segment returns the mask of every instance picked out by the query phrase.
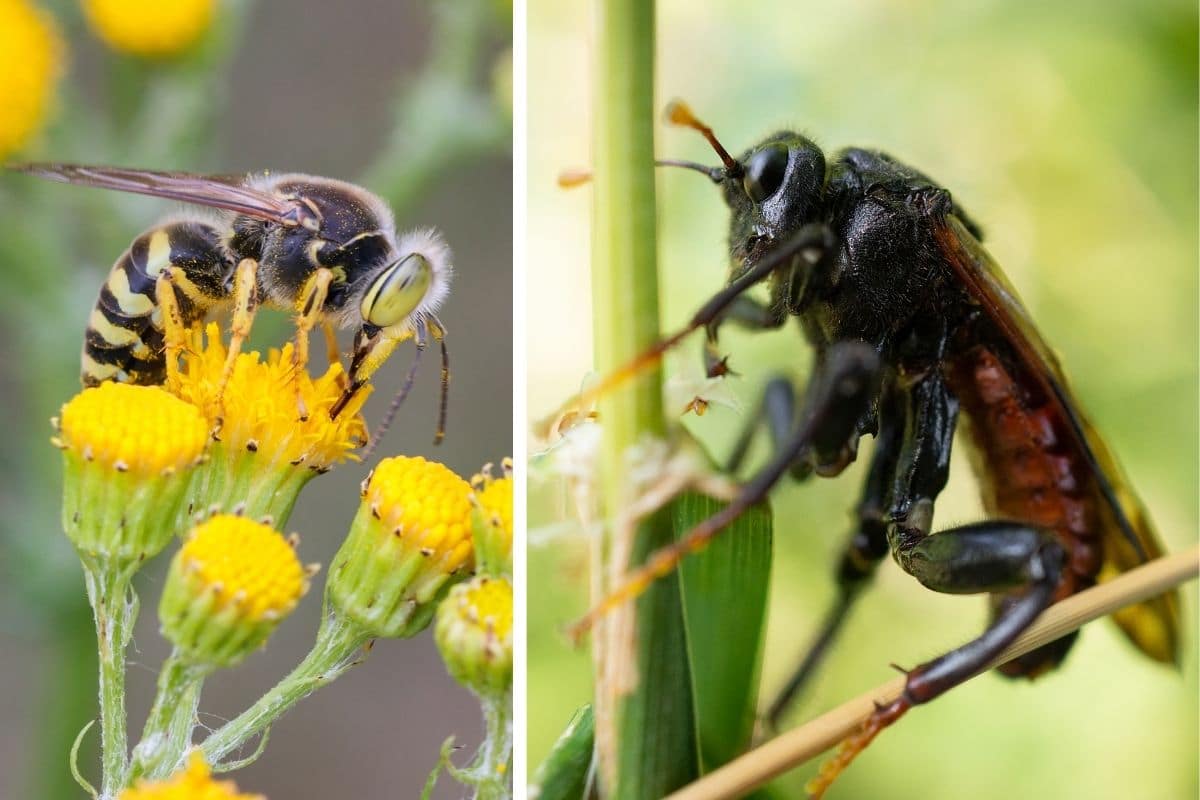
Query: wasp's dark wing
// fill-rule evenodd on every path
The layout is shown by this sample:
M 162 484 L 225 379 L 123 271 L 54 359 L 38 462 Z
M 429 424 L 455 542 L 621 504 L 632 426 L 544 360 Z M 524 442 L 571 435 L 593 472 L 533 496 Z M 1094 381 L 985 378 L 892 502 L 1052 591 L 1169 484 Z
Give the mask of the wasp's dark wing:
M 12 164 L 9 169 L 61 182 L 154 196 L 210 207 L 228 210 L 287 225 L 299 224 L 305 211 L 301 203 L 246 186 L 242 176 L 205 176 L 186 173 L 52 163 Z
M 1080 451 L 1090 463 L 1101 498 L 1108 512 L 1101 520 L 1105 554 L 1100 579 L 1104 581 L 1163 553 L 1153 524 L 1110 449 L 1080 409 L 1057 358 L 1040 333 L 1001 270 L 979 242 L 953 214 L 942 219 L 933 221 L 933 234 L 946 261 L 1014 349 L 1030 375 L 1038 381 L 1070 425 Z M 1141 650 L 1154 659 L 1168 662 L 1178 660 L 1179 599 L 1175 591 L 1113 614 L 1116 623 Z

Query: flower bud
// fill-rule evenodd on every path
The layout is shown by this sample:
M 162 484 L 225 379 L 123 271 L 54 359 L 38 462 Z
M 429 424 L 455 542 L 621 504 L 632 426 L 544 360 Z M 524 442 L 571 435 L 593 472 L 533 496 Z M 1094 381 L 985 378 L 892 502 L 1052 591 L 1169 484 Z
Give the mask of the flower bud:
M 452 588 L 439 607 L 435 629 L 435 641 L 450 674 L 460 683 L 481 695 L 499 695 L 510 690 L 512 683 L 512 586 L 506 578 L 481 575 Z
M 512 576 L 513 496 L 512 460 L 506 458 L 502 464 L 503 475 L 499 478 L 493 477 L 490 463 L 480 473 L 472 478 L 472 534 L 475 542 L 476 560 L 479 572 L 483 573 Z
M 308 588 L 308 573 L 295 555 L 293 543 L 267 525 L 234 515 L 217 515 L 195 527 L 171 563 L 158 610 L 163 634 L 191 662 L 214 667 L 232 666 L 259 647 L 294 608 Z
M 65 531 L 81 555 L 130 564 L 149 558 L 161 551 L 181 527 L 187 512 L 185 500 L 194 467 L 200 462 L 208 436 L 208 425 L 198 410 L 160 388 L 116 383 L 106 383 L 86 389 L 64 405 L 57 423 L 58 435 L 53 441 L 64 453 L 63 525 Z
M 348 536 L 333 561 L 327 587 L 327 601 L 332 609 L 375 637 L 405 637 L 415 635 L 428 624 L 444 587 L 456 576 L 468 573 L 472 565 L 472 543 L 470 533 L 470 485 L 442 464 L 417 457 L 396 457 L 383 460 L 363 484 L 363 499 Z

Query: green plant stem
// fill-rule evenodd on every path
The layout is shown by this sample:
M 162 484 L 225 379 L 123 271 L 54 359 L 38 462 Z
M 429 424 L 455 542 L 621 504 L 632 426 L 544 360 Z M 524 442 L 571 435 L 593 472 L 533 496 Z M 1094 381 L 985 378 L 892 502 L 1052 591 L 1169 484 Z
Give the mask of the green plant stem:
M 128 768 L 125 697 L 125 650 L 129 642 L 136 617 L 138 604 L 131 585 L 133 567 L 107 563 L 85 557 L 83 561 L 86 584 L 96 626 L 99 663 L 99 692 L 101 728 L 102 800 L 111 800 L 125 787 Z
M 167 777 L 179 766 L 191 745 L 191 738 L 196 722 L 196 713 L 204 680 L 212 669 L 190 661 L 176 648 L 164 662 L 160 670 L 155 699 L 143 731 L 142 739 L 134 749 L 129 781 L 142 777 L 154 779 Z
M 356 626 L 327 612 L 317 635 L 313 648 L 297 667 L 244 712 L 214 732 L 202 744 L 204 755 L 210 764 L 216 765 L 227 755 L 255 736 L 264 733 L 271 724 L 299 701 L 321 687 L 331 682 L 357 663 L 358 651 L 371 637 Z
M 595 363 L 602 375 L 631 360 L 659 338 L 654 150 L 654 93 L 655 3 L 650 0 L 597 0 L 593 14 L 597 24 L 594 149 L 595 166 L 592 263 Z M 607 668 L 602 668 L 596 694 L 597 753 L 605 796 L 634 800 L 661 796 L 696 777 L 699 767 L 691 680 L 678 575 L 674 574 L 653 584 L 636 602 L 633 647 L 612 633 L 619 627 L 601 622 L 595 641 L 607 654 L 596 663 L 614 665 L 632 660 L 637 677 L 632 686 L 619 685 Z M 665 428 L 660 369 L 655 368 L 599 404 L 604 427 L 602 446 L 602 480 L 609 519 L 620 518 L 615 511 L 629 501 L 627 453 L 640 437 L 663 435 Z M 673 540 L 669 515 L 660 512 L 639 524 L 629 551 L 630 564 L 638 564 L 647 554 Z
M 476 798 L 480 800 L 504 800 L 511 797 L 510 783 L 511 775 L 510 764 L 513 745 L 512 718 L 512 696 L 510 692 L 498 697 L 481 697 L 481 705 L 485 720 L 486 737 L 480 749 L 476 774 L 478 778 Z

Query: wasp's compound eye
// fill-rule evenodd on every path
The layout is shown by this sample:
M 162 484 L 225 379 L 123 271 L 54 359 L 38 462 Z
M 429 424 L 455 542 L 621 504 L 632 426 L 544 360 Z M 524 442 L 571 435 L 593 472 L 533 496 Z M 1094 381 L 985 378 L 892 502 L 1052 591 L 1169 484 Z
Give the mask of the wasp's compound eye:
M 772 144 L 753 154 L 746 162 L 742 185 L 748 196 L 756 203 L 761 203 L 776 193 L 782 184 L 786 170 L 789 156 L 787 148 L 781 144 Z
M 383 328 L 398 323 L 413 312 L 425 296 L 432 281 L 432 268 L 429 261 L 419 254 L 413 253 L 389 267 L 375 279 L 362 300 L 361 309 L 362 317 L 367 323 Z

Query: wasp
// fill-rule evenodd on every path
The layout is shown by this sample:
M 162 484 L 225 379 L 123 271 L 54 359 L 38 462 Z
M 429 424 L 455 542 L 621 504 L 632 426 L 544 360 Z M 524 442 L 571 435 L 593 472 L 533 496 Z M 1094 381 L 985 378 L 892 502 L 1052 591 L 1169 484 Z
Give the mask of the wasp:
M 153 196 L 207 208 L 209 213 L 191 212 L 172 216 L 139 235 L 114 263 L 90 315 L 83 346 L 81 380 L 86 387 L 109 380 L 139 384 L 162 384 L 175 364 L 186 328 L 212 312 L 226 311 L 232 314 L 230 349 L 220 388 L 224 387 L 261 304 L 297 312 L 296 369 L 304 369 L 308 355 L 308 333 L 320 323 L 324 328 L 332 362 L 339 357 L 332 325 L 356 328 L 347 383 L 329 415 L 335 418 L 400 343 L 415 338 L 416 354 L 406 380 L 380 428 L 384 430 L 413 383 L 416 367 L 431 338 L 440 343 L 442 354 L 442 395 L 436 440 L 444 435 L 448 365 L 444 328 L 436 314 L 449 293 L 451 253 L 439 234 L 431 228 L 398 235 L 391 211 L 379 197 L 348 182 L 298 173 L 266 173 L 235 177 L 65 164 L 19 164 L 10 169 L 55 181 Z M 300 417 L 308 415 L 298 394 Z
M 635 569 L 576 626 L 578 631 L 667 572 L 767 495 L 784 476 L 836 476 L 857 458 L 860 438 L 876 439 L 855 517 L 836 569 L 838 595 L 804 661 L 768 712 L 773 723 L 813 671 L 885 555 L 934 592 L 990 595 L 991 621 L 981 636 L 908 671 L 902 696 L 878 708 L 812 790 L 817 796 L 872 738 L 914 706 L 931 701 L 987 666 L 1052 603 L 1162 554 L 1155 528 L 1112 453 L 1074 398 L 1063 370 L 1003 273 L 981 244 L 983 233 L 944 187 L 883 152 L 852 147 L 829 155 L 799 133 L 780 130 L 734 159 L 683 103 L 673 103 L 667 117 L 704 135 L 722 162 L 716 167 L 672 160 L 658 163 L 701 171 L 718 187 L 729 212 L 730 279 L 685 325 L 584 394 L 589 402 L 657 361 L 689 333 L 704 329 L 710 376 L 728 368 L 716 357 L 720 330 L 726 323 L 755 331 L 777 330 L 794 318 L 816 356 L 808 387 L 801 394 L 785 379 L 772 380 L 735 449 L 729 468 L 736 470 L 758 425 L 766 423 L 774 453 L 729 505 Z M 934 531 L 934 508 L 948 478 L 955 431 L 963 426 L 989 520 Z M 1155 661 L 1178 662 L 1179 597 L 1171 592 L 1113 615 L 1134 646 Z M 1074 633 L 999 667 L 1005 676 L 1034 678 L 1062 662 L 1075 638 Z M 770 301 L 758 302 L 747 291 L 766 283 Z

